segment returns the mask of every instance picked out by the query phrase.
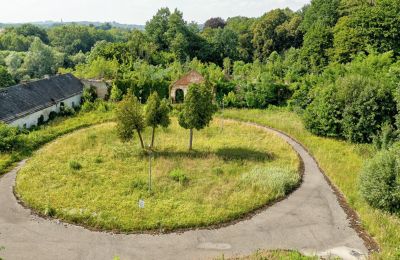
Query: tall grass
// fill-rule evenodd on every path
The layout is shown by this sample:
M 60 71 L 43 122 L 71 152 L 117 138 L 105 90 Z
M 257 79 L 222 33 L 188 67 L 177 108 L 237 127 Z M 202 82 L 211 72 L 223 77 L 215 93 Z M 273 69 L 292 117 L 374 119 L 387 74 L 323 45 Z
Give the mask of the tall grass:
M 365 161 L 375 154 L 374 148 L 370 145 L 359 145 L 353 144 L 340 140 L 320 137 L 313 135 L 306 130 L 303 125 L 300 117 L 296 114 L 285 109 L 276 108 L 268 110 L 225 110 L 222 116 L 224 117 L 254 122 L 281 130 L 290 135 L 306 146 L 316 159 L 321 167 L 330 179 L 340 190 L 343 193 L 351 207 L 356 210 L 360 217 L 364 228 L 376 239 L 382 249 L 380 253 L 372 255 L 372 258 L 383 259 L 400 259 L 400 219 L 398 216 L 389 214 L 379 210 L 374 209 L 368 205 L 359 192 L 359 175 Z
M 296 154 L 289 145 L 275 135 L 254 127 L 232 122 L 223 124 L 225 129 L 221 129 L 221 122 L 217 120 L 208 128 L 194 134 L 194 152 L 187 152 L 189 132 L 178 126 L 177 120 L 173 120 L 172 127 L 157 132 L 152 173 L 152 192 L 148 193 L 148 156 L 141 151 L 137 138 L 129 143 L 120 143 L 115 130 L 115 124 L 108 123 L 81 130 L 61 138 L 45 146 L 35 154 L 17 176 L 16 190 L 24 202 L 43 214 L 51 207 L 53 216 L 72 222 L 90 226 L 97 229 L 128 231 L 159 230 L 172 230 L 180 228 L 201 227 L 236 219 L 247 213 L 286 195 L 300 180 L 298 170 L 299 162 Z M 145 209 L 140 209 L 137 203 L 141 199 L 145 199 Z M 143 135 L 148 143 L 151 135 L 149 129 Z M 81 166 L 78 170 L 70 166 L 71 161 Z
M 22 137 L 24 145 L 17 150 L 7 153 L 0 153 L 0 175 L 8 171 L 12 167 L 14 163 L 28 157 L 38 148 L 62 135 L 69 133 L 78 129 L 105 122 L 113 119 L 113 111 L 93 111 L 91 112 L 82 112 L 74 116 L 66 118 L 60 116 L 50 123 L 41 126 L 36 130 L 30 132 Z

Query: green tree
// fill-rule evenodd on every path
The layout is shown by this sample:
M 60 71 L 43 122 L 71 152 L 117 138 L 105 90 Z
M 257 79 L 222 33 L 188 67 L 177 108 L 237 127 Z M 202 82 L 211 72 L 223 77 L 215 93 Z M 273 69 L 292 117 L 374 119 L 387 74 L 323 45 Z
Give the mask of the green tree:
M 121 101 L 121 100 L 123 97 L 123 93 L 119 87 L 115 84 L 113 84 L 111 90 L 110 96 L 110 100 L 116 102 Z
M 169 126 L 170 122 L 169 113 L 170 111 L 167 99 L 160 100 L 159 96 L 157 92 L 153 92 L 150 96 L 147 102 L 145 110 L 145 121 L 147 125 L 152 127 L 152 132 L 151 143 L 150 148 L 153 148 L 154 144 L 155 135 L 155 131 L 158 126 L 164 127 L 165 128 Z
M 226 24 L 225 20 L 220 17 L 214 17 L 216 18 L 211 18 L 206 21 L 204 25 L 204 28 L 210 28 L 214 29 L 219 28 L 223 28 L 227 25 Z
M 121 102 L 118 103 L 116 110 L 117 132 L 120 139 L 125 142 L 130 141 L 133 137 L 135 131 L 137 132 L 140 142 L 141 148 L 145 150 L 145 148 L 141 132 L 145 129 L 145 125 L 142 108 L 139 102 L 136 97 L 129 93 L 128 93 Z
M 188 92 L 186 96 L 181 110 L 178 117 L 179 123 L 183 128 L 190 130 L 189 151 L 191 151 L 193 146 L 193 129 L 200 130 L 208 126 L 211 121 L 216 110 L 216 108 L 213 102 L 213 95 L 211 91 L 205 84 L 199 85 L 194 84 L 189 87 Z
M 322 22 L 318 22 L 312 25 L 312 26 L 304 36 L 304 40 L 300 55 L 309 71 L 316 73 L 320 72 L 328 64 L 329 60 L 329 55 L 328 51 L 332 46 L 332 39 L 333 37 L 332 32 L 332 28 L 326 25 Z
M 42 43 L 39 38 L 35 38 L 27 54 L 24 62 L 23 67 L 28 75 L 35 78 L 40 78 L 46 75 L 50 75 L 55 73 L 59 67 L 63 65 L 64 58 L 61 54 L 55 51 L 50 47 Z
M 156 44 L 159 50 L 167 50 L 168 48 L 168 41 L 166 35 L 167 30 L 168 32 L 168 28 L 169 18 L 171 14 L 169 8 L 161 8 L 157 13 L 151 20 L 147 22 L 145 27 L 146 33 L 147 34 L 148 34 L 150 39 Z
M 239 37 L 238 55 L 240 60 L 247 62 L 251 62 L 253 58 L 253 50 L 254 50 L 252 42 L 253 37 L 254 37 L 252 29 L 253 24 L 255 20 L 254 18 L 241 17 L 239 15 L 238 17 L 228 18 L 226 28 L 231 30 L 235 32 Z
M 31 24 L 24 24 L 15 28 L 15 32 L 20 35 L 22 35 L 26 37 L 33 36 L 31 37 L 36 37 L 40 38 L 43 43 L 48 44 L 49 42 L 48 36 L 46 30 L 35 25 Z
M 254 37 L 253 40 L 255 58 L 264 61 L 268 58 L 271 53 L 275 51 L 280 52 L 291 47 L 300 47 L 302 35 L 299 27 L 302 17 L 294 13 L 289 9 L 275 9 L 265 14 L 254 23 L 253 28 Z
M 15 84 L 15 82 L 10 74 L 5 67 L 1 66 L 0 67 L 0 89 L 3 88 L 11 86 Z

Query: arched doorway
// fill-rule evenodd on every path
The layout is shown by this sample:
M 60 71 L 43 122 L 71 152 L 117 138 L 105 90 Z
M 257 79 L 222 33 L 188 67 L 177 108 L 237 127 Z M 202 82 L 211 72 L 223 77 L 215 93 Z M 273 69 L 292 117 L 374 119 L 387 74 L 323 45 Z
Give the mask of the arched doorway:
M 175 102 L 178 103 L 183 103 L 184 99 L 184 91 L 181 89 L 177 89 L 175 92 Z

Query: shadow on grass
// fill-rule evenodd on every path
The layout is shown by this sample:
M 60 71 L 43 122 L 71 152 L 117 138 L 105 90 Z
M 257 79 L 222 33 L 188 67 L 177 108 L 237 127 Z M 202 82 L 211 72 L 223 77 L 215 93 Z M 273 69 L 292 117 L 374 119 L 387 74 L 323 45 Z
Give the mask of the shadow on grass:
M 274 160 L 275 156 L 271 153 L 263 152 L 251 149 L 238 147 L 232 147 L 227 148 L 224 148 L 217 150 L 216 155 L 222 159 L 226 161 L 245 161 L 243 160 L 252 161 L 270 161 Z
M 194 150 L 190 152 L 182 151 L 167 151 L 169 150 L 162 151 L 158 151 L 154 153 L 156 157 L 171 158 L 185 158 L 200 159 L 209 157 L 214 155 L 225 161 L 257 161 L 255 162 L 271 161 L 275 159 L 275 156 L 271 153 L 263 152 L 246 148 L 234 147 L 230 147 L 228 148 L 223 148 L 219 149 L 215 152 L 210 152 Z

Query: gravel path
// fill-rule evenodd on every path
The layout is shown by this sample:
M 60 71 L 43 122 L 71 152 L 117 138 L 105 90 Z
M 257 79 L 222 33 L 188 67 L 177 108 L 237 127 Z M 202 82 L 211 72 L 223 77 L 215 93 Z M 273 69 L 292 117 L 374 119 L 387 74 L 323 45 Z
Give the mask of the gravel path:
M 286 199 L 279 202 L 247 220 L 214 230 L 194 230 L 181 233 L 175 233 L 159 235 L 135 234 L 131 235 L 115 234 L 100 232 L 93 232 L 77 226 L 61 223 L 55 220 L 48 220 L 32 215 L 30 211 L 19 205 L 13 194 L 13 188 L 17 172 L 26 162 L 21 162 L 17 168 L 0 178 L 0 246 L 4 246 L 5 250 L 0 251 L 0 257 L 6 259 L 105 259 L 112 260 L 116 255 L 123 259 L 208 259 L 223 256 L 247 255 L 259 249 L 297 249 L 306 254 L 335 255 L 345 259 L 362 259 L 368 252 L 361 239 L 351 227 L 344 211 L 340 206 L 333 191 L 324 178 L 315 161 L 303 147 L 292 139 L 274 130 L 264 127 L 265 131 L 272 131 L 281 138 L 287 141 L 298 153 L 304 162 L 305 172 L 302 186 Z

